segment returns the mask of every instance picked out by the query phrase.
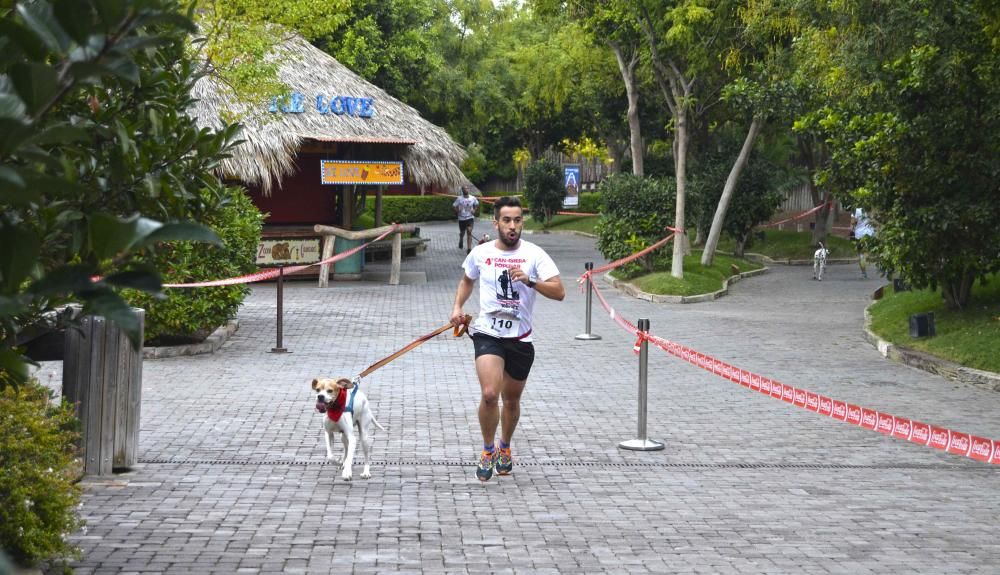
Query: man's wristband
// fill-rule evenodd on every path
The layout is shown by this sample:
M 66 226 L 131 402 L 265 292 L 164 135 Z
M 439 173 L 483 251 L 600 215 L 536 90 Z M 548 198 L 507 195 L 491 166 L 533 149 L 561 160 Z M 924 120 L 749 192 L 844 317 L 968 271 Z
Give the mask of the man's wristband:
M 529 279 L 528 280 L 526 283 L 526 285 L 530 288 L 535 288 L 536 284 L 535 280 Z

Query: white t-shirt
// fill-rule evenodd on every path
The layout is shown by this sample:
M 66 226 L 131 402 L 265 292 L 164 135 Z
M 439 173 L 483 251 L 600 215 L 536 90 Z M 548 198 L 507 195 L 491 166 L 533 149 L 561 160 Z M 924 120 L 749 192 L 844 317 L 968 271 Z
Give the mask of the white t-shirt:
M 862 208 L 856 208 L 854 217 L 856 221 L 854 231 L 855 238 L 861 238 L 874 235 L 874 229 L 867 215 Z
M 469 195 L 468 197 L 460 196 L 453 202 L 453 207 L 458 208 L 458 220 L 466 220 L 474 218 L 474 213 L 479 203 L 475 197 Z
M 538 246 L 522 239 L 515 250 L 506 251 L 497 248 L 494 241 L 475 246 L 463 262 L 464 275 L 479 282 L 479 316 L 472 322 L 471 329 L 473 333 L 481 333 L 495 337 L 520 337 L 532 330 L 532 314 L 537 292 L 523 283 L 510 280 L 506 270 L 518 266 L 534 281 L 544 281 L 560 274 L 552 258 Z M 529 343 L 533 339 L 529 335 L 521 340 Z

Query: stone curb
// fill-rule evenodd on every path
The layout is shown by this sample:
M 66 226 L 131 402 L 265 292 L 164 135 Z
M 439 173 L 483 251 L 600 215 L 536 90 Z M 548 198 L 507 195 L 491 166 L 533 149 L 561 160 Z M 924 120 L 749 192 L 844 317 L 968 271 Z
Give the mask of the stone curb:
M 878 350 L 883 357 L 960 383 L 972 385 L 1000 392 L 1000 374 L 968 367 L 915 350 L 900 346 L 882 339 L 871 330 L 871 315 L 869 309 L 876 302 L 872 301 L 864 310 L 864 320 L 863 331 L 865 339 Z
M 751 252 L 745 252 L 743 258 L 766 265 L 792 265 L 813 266 L 813 259 L 799 260 L 795 260 L 787 258 L 781 259 L 773 259 L 765 255 Z M 827 265 L 831 265 L 850 264 L 859 262 L 857 258 L 827 258 Z M 732 256 L 733 254 L 728 252 L 716 251 L 719 253 Z
M 623 292 L 636 298 L 654 303 L 667 303 L 684 304 L 697 303 L 715 300 L 728 293 L 728 288 L 731 283 L 735 283 L 744 278 L 760 275 L 769 271 L 767 267 L 757 270 L 752 270 L 724 279 L 722 289 L 709 293 L 690 296 L 678 296 L 651 294 L 643 291 L 626 281 L 613 278 L 607 273 L 602 275 L 603 281 Z
M 233 319 L 218 328 L 207 338 L 203 342 L 173 346 L 151 347 L 143 347 L 143 359 L 157 359 L 182 356 L 187 356 L 213 353 L 218 350 L 239 327 L 239 322 Z

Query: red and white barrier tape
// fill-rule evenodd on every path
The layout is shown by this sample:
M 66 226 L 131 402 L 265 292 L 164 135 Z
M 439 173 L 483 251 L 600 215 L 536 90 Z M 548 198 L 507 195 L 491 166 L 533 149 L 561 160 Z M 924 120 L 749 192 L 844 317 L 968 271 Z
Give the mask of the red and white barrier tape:
M 610 306 L 597 286 L 591 281 L 591 286 L 599 302 L 615 323 L 637 338 L 632 350 L 637 354 L 643 339 L 647 340 L 666 352 L 692 364 L 747 388 L 802 408 L 893 437 L 993 464 L 1000 465 L 1000 441 L 956 431 L 901 417 L 837 400 L 804 389 L 791 386 L 732 365 L 687 347 L 639 330 L 635 325 L 625 319 Z
M 565 211 L 559 211 L 554 214 L 560 215 L 583 216 L 600 216 L 600 213 L 599 213 Z M 477 200 L 490 204 L 494 203 L 501 198 L 497 197 L 479 196 Z M 432 192 L 432 195 L 445 196 L 454 198 L 459 196 L 441 192 Z M 530 208 L 524 208 L 524 211 L 530 211 Z
M 283 268 L 272 268 L 241 276 L 217 280 L 187 283 L 164 283 L 163 288 L 209 287 L 242 284 L 268 280 L 276 278 L 282 273 L 282 269 L 284 274 L 291 274 L 319 265 L 334 263 L 353 255 L 372 243 L 376 242 L 397 231 L 398 226 L 394 223 L 391 229 L 366 243 L 321 261 L 305 265 L 289 266 Z
M 768 223 L 759 227 L 772 227 L 786 223 L 792 221 L 797 220 L 812 214 L 818 211 L 828 204 L 823 203 L 797 215 L 776 222 Z
M 660 240 L 654 244 L 640 251 L 600 267 L 595 269 L 584 272 L 577 280 L 578 284 L 583 284 L 587 278 L 599 273 L 612 269 L 633 261 L 661 247 L 675 237 L 677 231 L 673 228 L 667 228 L 674 232 Z

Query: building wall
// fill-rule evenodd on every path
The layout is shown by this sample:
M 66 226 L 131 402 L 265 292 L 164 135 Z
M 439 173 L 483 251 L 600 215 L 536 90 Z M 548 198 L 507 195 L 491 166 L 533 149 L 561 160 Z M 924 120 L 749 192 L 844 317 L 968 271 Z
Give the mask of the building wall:
M 300 153 L 298 157 L 298 168 L 297 172 L 285 178 L 280 186 L 274 185 L 270 196 L 265 196 L 258 186 L 248 186 L 249 193 L 254 203 L 262 212 L 269 214 L 265 222 L 269 225 L 307 225 L 320 224 L 337 225 L 341 223 L 337 207 L 341 186 L 320 184 L 320 160 L 330 158 L 330 154 Z M 387 186 L 384 191 L 384 195 L 421 195 L 421 189 L 410 181 L 398 186 Z M 367 190 L 369 197 L 374 196 L 375 188 L 371 187 Z

